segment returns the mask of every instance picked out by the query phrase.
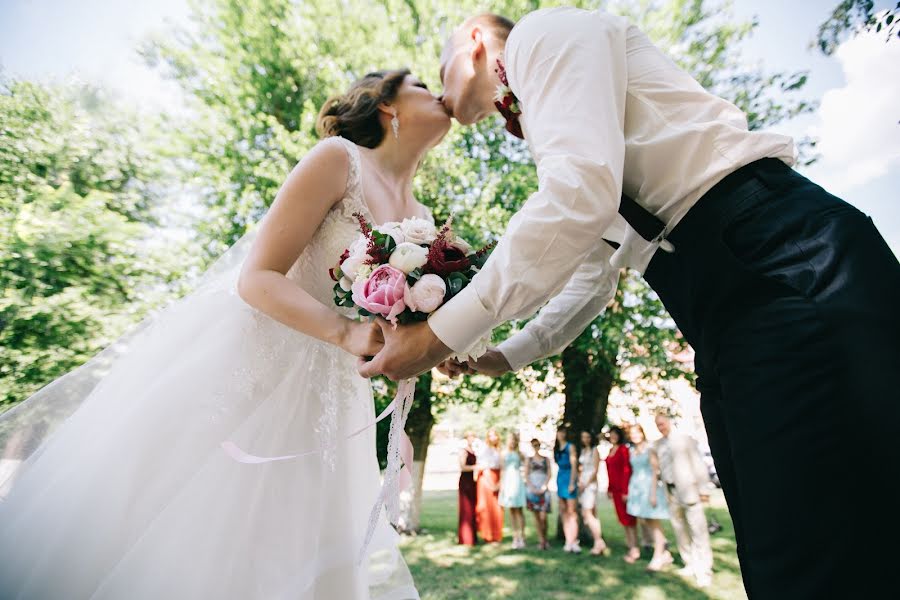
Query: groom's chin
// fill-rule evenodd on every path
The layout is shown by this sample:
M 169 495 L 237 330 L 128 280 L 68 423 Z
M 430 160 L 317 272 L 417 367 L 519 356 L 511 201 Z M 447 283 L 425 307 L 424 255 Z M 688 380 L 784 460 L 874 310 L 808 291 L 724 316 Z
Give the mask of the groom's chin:
M 454 118 L 461 126 L 470 126 L 482 120 L 488 116 L 488 114 L 483 114 L 465 111 L 454 112 Z

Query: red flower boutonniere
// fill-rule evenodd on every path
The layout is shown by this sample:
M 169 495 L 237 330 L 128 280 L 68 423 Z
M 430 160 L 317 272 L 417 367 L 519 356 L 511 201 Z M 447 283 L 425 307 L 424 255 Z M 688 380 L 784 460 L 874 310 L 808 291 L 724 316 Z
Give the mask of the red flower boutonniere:
M 512 134 L 520 139 L 524 139 L 524 137 L 519 120 L 521 113 L 521 108 L 515 94 L 510 89 L 505 68 L 501 60 L 497 58 L 497 68 L 495 71 L 499 76 L 501 83 L 498 85 L 494 99 L 496 107 L 506 121 L 506 129 Z

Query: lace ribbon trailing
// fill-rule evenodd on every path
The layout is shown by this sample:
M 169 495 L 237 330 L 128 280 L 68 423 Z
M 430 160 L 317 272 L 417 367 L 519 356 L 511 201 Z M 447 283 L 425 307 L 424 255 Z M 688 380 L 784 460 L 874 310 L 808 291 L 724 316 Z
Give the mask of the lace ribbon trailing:
M 406 379 L 399 383 L 396 395 L 390 404 L 371 422 L 353 432 L 344 439 L 349 440 L 368 430 L 390 415 L 391 419 L 388 442 L 387 457 L 387 465 L 379 494 L 371 511 L 367 529 L 358 558 L 359 565 L 365 560 L 367 550 L 372 538 L 383 508 L 386 509 L 388 518 L 391 524 L 397 526 L 399 519 L 399 494 L 412 483 L 410 468 L 413 462 L 413 447 L 404 429 L 414 398 L 416 379 Z M 245 464 L 261 464 L 316 455 L 324 452 L 322 448 L 296 454 L 270 457 L 262 457 L 247 453 L 231 441 L 224 441 L 220 444 L 224 452 L 235 461 Z
M 404 429 L 414 398 L 416 378 L 403 380 L 399 383 L 397 393 L 392 403 L 395 404 L 391 417 L 387 454 L 387 467 L 385 471 L 381 489 L 371 512 L 366 534 L 358 558 L 358 564 L 362 564 L 365 558 L 367 549 L 372 537 L 383 506 L 386 510 L 389 522 L 396 527 L 399 520 L 399 494 L 412 483 L 410 471 L 413 455 L 412 445 Z

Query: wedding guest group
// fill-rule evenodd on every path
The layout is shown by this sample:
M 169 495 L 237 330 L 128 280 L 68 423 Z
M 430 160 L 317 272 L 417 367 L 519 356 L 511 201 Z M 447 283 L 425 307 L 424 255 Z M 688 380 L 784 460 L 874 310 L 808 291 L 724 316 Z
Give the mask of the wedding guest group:
M 683 566 L 677 574 L 691 579 L 698 588 L 711 584 L 713 561 L 704 507 L 714 486 L 695 439 L 675 429 L 668 414 L 657 414 L 655 422 L 660 438 L 651 444 L 641 424 L 611 425 L 606 435 L 609 450 L 603 458 L 596 436 L 591 431 L 580 431 L 574 444 L 567 426 L 557 429 L 552 452 L 544 451 L 540 439 L 530 439 L 530 453 L 523 453 L 518 432 L 508 432 L 504 449 L 500 446 L 501 436 L 491 428 L 477 449 L 475 435 L 469 431 L 459 455 L 459 544 L 473 545 L 479 541 L 498 544 L 503 538 L 504 509 L 508 509 L 513 551 L 526 548 L 524 509 L 532 512 L 538 550 L 549 550 L 548 521 L 556 495 L 563 538 L 563 552 L 580 554 L 579 532 L 583 523 L 583 536 L 591 541 L 591 555 L 613 555 L 603 536 L 597 509 L 602 490 L 597 478 L 603 462 L 608 481 L 606 495 L 624 532 L 625 549 L 620 558 L 630 565 L 641 560 L 640 528 L 646 532 L 648 549 L 643 568 L 650 572 L 663 571 L 675 562 L 662 527 L 664 522 L 670 520 Z

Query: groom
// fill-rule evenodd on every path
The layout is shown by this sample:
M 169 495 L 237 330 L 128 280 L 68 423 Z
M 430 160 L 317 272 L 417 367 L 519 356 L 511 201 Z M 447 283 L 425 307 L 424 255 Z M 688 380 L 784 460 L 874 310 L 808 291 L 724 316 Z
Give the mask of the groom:
M 561 8 L 537 11 L 516 24 L 492 14 L 470 18 L 450 37 L 441 59 L 445 106 L 464 126 L 501 112 L 511 133 L 527 139 L 537 167 L 539 187 L 512 220 L 490 259 L 471 284 L 423 323 L 385 330 L 385 347 L 371 362 L 360 364 L 360 374 L 408 378 L 439 364 L 453 351 L 464 351 L 497 324 L 543 311 L 520 332 L 469 367 L 498 374 L 560 350 L 599 313 L 614 293 L 618 270 L 625 266 L 642 272 L 694 348 L 704 422 L 734 524 L 745 587 L 751 599 L 876 597 L 894 561 L 890 547 L 900 532 L 891 512 L 898 490 L 900 396 L 892 376 L 900 370 L 900 265 L 867 217 L 790 169 L 794 148 L 789 137 L 750 131 L 741 111 L 707 92 L 624 19 L 604 13 Z M 865 425 L 866 440 L 855 440 L 847 418 Z

